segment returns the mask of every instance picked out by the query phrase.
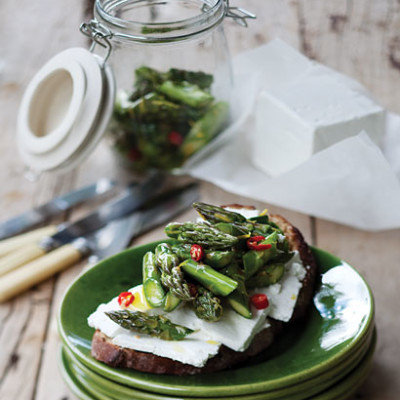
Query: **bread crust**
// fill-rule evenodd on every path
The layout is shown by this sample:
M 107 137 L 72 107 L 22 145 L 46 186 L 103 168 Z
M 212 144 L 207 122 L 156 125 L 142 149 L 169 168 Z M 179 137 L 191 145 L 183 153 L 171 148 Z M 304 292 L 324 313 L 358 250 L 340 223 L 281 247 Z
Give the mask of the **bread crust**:
M 306 268 L 306 275 L 302 282 L 302 285 L 291 320 L 286 323 L 269 318 L 271 325 L 257 334 L 246 351 L 242 352 L 236 352 L 222 345 L 217 355 L 208 360 L 205 366 L 200 368 L 164 357 L 118 346 L 112 343 L 111 339 L 98 330 L 93 334 L 91 353 L 94 358 L 112 367 L 119 368 L 129 368 L 144 372 L 158 374 L 185 375 L 213 372 L 226 369 L 241 363 L 249 358 L 258 354 L 269 347 L 273 342 L 275 337 L 291 323 L 305 317 L 312 300 L 317 272 L 317 265 L 313 254 L 300 231 L 280 215 L 270 215 L 270 220 L 278 225 L 282 230 L 289 242 L 290 249 L 298 251 L 303 264 Z

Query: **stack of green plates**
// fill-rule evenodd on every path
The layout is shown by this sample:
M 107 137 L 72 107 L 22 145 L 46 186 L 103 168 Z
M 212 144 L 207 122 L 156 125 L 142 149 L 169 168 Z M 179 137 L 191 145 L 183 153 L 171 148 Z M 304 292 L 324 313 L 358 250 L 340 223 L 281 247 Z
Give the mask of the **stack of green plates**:
M 376 342 L 376 331 L 374 325 L 374 306 L 372 294 L 366 282 L 355 269 L 338 258 L 318 249 L 313 249 L 319 265 L 320 280 L 308 318 L 300 324 L 294 325 L 276 340 L 269 349 L 246 363 L 226 371 L 184 377 L 148 374 L 126 369 L 114 369 L 93 359 L 90 354 L 93 331 L 87 324 L 87 318 L 100 304 L 113 298 L 117 294 L 141 282 L 141 260 L 144 254 L 155 247 L 154 243 L 131 249 L 103 261 L 79 277 L 67 290 L 60 309 L 59 320 L 59 329 L 63 344 L 60 354 L 59 363 L 62 375 L 73 393 L 80 399 L 119 400 L 174 400 L 181 399 L 192 400 L 210 399 L 219 400 L 238 399 L 295 400 L 308 399 L 319 400 L 346 399 L 357 389 L 369 373 Z

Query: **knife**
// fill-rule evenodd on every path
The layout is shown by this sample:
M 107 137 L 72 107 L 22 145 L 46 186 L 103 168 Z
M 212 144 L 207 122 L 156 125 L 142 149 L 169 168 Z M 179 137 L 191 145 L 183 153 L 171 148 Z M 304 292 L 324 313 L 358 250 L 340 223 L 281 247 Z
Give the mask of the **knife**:
M 39 241 L 48 236 L 50 236 L 57 232 L 57 225 L 47 225 L 47 226 L 40 228 L 15 236 L 8 238 L 4 240 L 0 241 L 0 258 L 18 249 L 30 244 L 39 242 Z
M 24 246 L 20 251 L 9 254 L 0 259 L 0 276 L 29 262 L 44 255 L 49 252 L 70 242 L 79 237 L 84 236 L 101 228 L 111 221 L 129 214 L 138 209 L 156 192 L 160 189 L 165 178 L 163 175 L 157 173 L 150 176 L 147 180 L 140 184 L 131 185 L 116 198 L 106 203 L 87 216 L 73 223 L 67 223 L 60 225 L 58 231 L 51 236 L 46 237 L 37 244 L 36 243 Z
M 182 212 L 198 199 L 197 183 L 188 185 L 168 192 L 155 198 L 147 207 L 123 218 L 111 222 L 107 226 L 88 236 L 78 238 L 71 243 L 63 246 L 38 259 L 31 262 L 7 274 L 0 278 L 0 304 L 36 284 L 50 277 L 54 274 L 77 262 L 87 255 L 92 254 L 99 260 L 119 252 L 127 246 L 132 238 L 156 226 L 169 221 L 175 216 Z
M 51 218 L 91 198 L 100 196 L 108 192 L 116 186 L 115 182 L 107 179 L 100 179 L 97 183 L 89 185 L 56 198 L 45 204 L 23 213 L 4 222 L 0 223 L 0 240 L 5 239 L 27 230 L 38 226 L 38 225 L 47 221 Z

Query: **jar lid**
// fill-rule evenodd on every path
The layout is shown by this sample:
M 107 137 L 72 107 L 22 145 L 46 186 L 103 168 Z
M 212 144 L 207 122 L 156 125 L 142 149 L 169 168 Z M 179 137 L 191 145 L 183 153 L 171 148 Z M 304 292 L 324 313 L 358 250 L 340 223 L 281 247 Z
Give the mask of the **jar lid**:
M 37 172 L 48 171 L 66 171 L 76 166 L 86 158 L 93 150 L 104 134 L 113 110 L 115 91 L 115 83 L 111 68 L 105 64 L 103 59 L 83 48 L 70 48 L 56 55 L 41 68 L 29 83 L 23 96 L 18 115 L 17 126 L 17 146 L 24 163 L 33 170 Z

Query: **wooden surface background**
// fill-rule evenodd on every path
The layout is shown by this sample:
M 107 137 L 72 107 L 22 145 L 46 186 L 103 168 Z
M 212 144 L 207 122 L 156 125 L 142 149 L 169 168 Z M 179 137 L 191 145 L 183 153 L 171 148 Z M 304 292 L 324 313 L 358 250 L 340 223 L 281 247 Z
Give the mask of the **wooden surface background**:
M 276 37 L 283 39 L 306 55 L 361 81 L 386 108 L 400 113 L 400 2 L 393 0 L 232 0 L 231 4 L 242 6 L 256 13 L 258 17 L 246 30 L 229 21 L 225 23 L 226 31 L 232 54 L 263 44 Z M 64 176 L 43 176 L 36 182 L 29 182 L 23 177 L 24 169 L 15 148 L 15 129 L 17 109 L 26 84 L 45 61 L 59 51 L 72 46 L 88 46 L 78 29 L 80 22 L 87 19 L 88 4 L 81 0 L 48 0 L 30 1 L 0 0 L 0 221 L 80 185 L 91 182 L 102 176 L 117 177 L 117 172 L 106 148 L 102 146 L 77 170 Z M 372 371 L 368 379 L 352 399 L 394 400 L 400 398 L 400 319 L 398 314 L 400 277 L 400 230 L 377 233 L 367 233 L 275 207 L 269 207 L 272 211 L 282 212 L 302 230 L 309 242 L 337 255 L 356 266 L 371 284 L 376 300 L 376 318 L 378 330 L 378 345 Z M 0 305 L 0 400 L 74 400 L 59 374 L 56 363 L 59 345 L 56 323 L 57 310 L 64 290 L 86 263 L 81 263 L 13 300 Z M 235 202 L 255 202 L 225 192 L 204 182 L 201 187 L 202 200 L 218 203 Z M 160 228 L 136 240 L 134 244 L 160 237 L 161 233 Z M 66 215 L 62 219 L 76 218 L 87 210 L 82 207 Z M 189 211 L 181 219 L 192 215 Z

